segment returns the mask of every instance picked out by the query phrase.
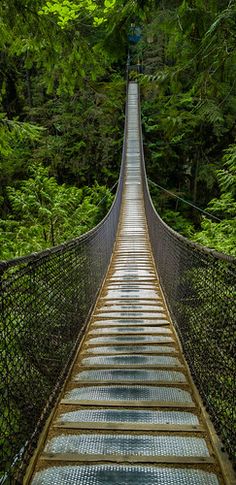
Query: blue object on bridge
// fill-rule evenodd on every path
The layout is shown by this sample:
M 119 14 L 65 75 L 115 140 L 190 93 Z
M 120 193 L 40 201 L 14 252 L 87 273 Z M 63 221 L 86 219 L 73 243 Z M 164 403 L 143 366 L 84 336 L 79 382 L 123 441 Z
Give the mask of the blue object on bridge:
M 134 44 L 138 43 L 141 39 L 142 35 L 141 34 L 141 28 L 138 26 L 132 25 L 132 23 L 128 33 L 128 39 L 129 43 Z

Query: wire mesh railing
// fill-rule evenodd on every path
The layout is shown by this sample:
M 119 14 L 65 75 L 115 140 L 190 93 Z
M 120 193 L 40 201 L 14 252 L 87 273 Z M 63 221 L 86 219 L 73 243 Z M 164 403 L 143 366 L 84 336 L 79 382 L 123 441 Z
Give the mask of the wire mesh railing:
M 143 184 L 146 213 L 153 253 L 161 283 L 175 324 L 179 333 L 187 360 L 198 389 L 216 430 L 220 435 L 225 448 L 231 458 L 235 461 L 236 445 L 236 394 L 235 390 L 236 378 L 235 356 L 236 350 L 235 342 L 236 336 L 236 258 L 222 254 L 193 243 L 170 228 L 160 217 L 156 211 L 151 200 L 146 175 L 143 149 L 141 121 L 140 122 L 140 139 L 142 158 Z
M 29 457 L 33 450 L 46 419 L 57 397 L 66 375 L 78 344 L 82 336 L 84 327 L 94 305 L 111 257 L 118 223 L 122 194 L 126 137 L 126 126 L 119 183 L 115 199 L 109 213 L 101 223 L 89 232 L 78 238 L 54 248 L 6 262 L 0 262 L 0 292 L 2 316 L 0 326 L 0 483 L 22 483 L 22 475 Z

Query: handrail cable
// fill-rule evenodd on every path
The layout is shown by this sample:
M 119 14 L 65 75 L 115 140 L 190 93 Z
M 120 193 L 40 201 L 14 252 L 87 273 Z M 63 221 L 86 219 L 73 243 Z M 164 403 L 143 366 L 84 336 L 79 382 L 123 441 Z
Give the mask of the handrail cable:
M 179 196 L 168 190 L 163 187 L 155 182 L 154 182 L 148 178 L 149 179 L 147 179 L 149 183 L 157 187 L 167 193 L 173 197 L 178 199 L 179 200 L 180 200 L 186 204 L 187 204 L 190 206 L 191 206 L 204 214 L 220 222 L 224 221 L 223 220 L 204 210 L 191 202 L 188 201 Z

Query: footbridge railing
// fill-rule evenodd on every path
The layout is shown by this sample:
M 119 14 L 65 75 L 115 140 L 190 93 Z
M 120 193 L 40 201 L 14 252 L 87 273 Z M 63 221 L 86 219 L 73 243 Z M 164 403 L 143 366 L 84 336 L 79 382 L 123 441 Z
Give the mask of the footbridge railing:
M 80 237 L 54 248 L 5 262 L 0 262 L 0 296 L 2 317 L 0 323 L 0 483 L 19 483 L 14 481 L 17 474 L 21 483 L 21 470 L 33 450 L 46 419 L 50 412 L 67 373 L 78 343 L 82 339 L 83 329 L 93 307 L 111 257 L 118 223 L 122 196 L 126 134 L 126 129 L 119 183 L 115 199 L 110 211 L 101 223 L 89 232 Z
M 140 119 L 140 139 L 142 158 L 143 188 L 147 220 L 154 257 L 160 281 L 166 297 L 172 317 L 180 336 L 185 354 L 198 390 L 209 413 L 216 430 L 221 437 L 225 449 L 234 461 L 236 457 L 236 367 L 235 363 L 236 347 L 236 258 L 206 248 L 190 241 L 173 230 L 161 219 L 155 209 L 150 196 L 145 167 L 141 123 Z

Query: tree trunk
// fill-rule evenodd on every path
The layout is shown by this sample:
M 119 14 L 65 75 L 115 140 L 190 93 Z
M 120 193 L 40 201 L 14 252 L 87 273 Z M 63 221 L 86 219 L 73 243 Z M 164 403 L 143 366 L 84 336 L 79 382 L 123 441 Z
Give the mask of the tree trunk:
M 31 83 L 31 79 L 30 72 L 27 68 L 26 73 L 26 78 L 27 90 L 28 104 L 31 109 L 32 107 L 32 96 Z
M 54 229 L 54 225 L 52 220 L 51 218 L 50 224 L 51 240 L 52 246 L 55 246 L 55 238 Z
M 47 241 L 47 236 L 45 228 L 43 230 L 43 237 L 45 241 L 46 243 Z

